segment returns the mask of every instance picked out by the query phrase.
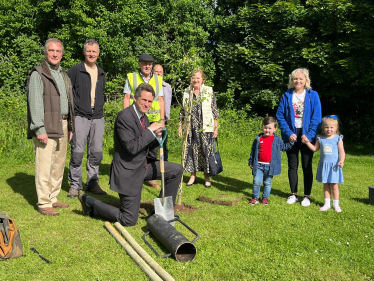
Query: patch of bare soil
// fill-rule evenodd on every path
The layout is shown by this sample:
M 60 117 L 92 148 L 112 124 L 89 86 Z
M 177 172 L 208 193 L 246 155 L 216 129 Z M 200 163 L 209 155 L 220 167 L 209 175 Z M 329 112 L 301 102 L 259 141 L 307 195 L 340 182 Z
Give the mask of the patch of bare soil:
M 199 209 L 192 206 L 182 203 L 180 204 L 176 204 L 174 208 L 175 213 L 184 212 L 188 213 L 192 213 L 196 210 Z
M 238 198 L 231 200 L 214 200 L 206 197 L 200 196 L 199 199 L 200 201 L 209 203 L 214 204 L 228 206 L 232 206 L 236 204 L 242 200 L 244 196 L 242 196 Z M 218 198 L 221 198 L 224 199 L 228 197 L 225 195 L 219 195 Z
M 182 203 L 180 204 L 175 204 L 174 211 L 174 213 L 192 213 L 196 210 L 199 209 L 192 206 Z M 139 212 L 144 215 L 147 215 L 151 213 L 154 208 L 154 202 L 152 201 L 148 201 L 146 202 L 141 202 Z

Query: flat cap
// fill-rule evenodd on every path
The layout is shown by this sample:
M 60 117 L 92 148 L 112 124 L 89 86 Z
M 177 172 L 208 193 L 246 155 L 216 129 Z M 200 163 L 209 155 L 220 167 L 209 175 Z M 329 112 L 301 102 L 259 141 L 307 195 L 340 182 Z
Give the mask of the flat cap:
M 139 61 L 152 62 L 154 62 L 154 58 L 150 55 L 145 53 L 139 56 Z

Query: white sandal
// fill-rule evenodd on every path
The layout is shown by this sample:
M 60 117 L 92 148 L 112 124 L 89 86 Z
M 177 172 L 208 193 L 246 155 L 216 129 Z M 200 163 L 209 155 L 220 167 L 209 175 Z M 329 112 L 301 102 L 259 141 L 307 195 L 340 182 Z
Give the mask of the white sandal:
M 331 207 L 332 206 L 324 205 L 320 208 L 320 211 L 326 211 L 330 209 Z

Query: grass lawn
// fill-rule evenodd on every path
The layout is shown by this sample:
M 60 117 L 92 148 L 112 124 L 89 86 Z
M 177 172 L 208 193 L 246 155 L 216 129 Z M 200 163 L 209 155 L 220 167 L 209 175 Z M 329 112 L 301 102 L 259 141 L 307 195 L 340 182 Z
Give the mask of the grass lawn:
M 247 162 L 252 141 L 245 138 L 239 138 L 233 134 L 220 140 L 220 150 L 223 160 L 224 172 L 212 180 L 212 188 L 205 188 L 202 173 L 198 174 L 198 184 L 183 189 L 182 202 L 197 209 L 192 213 L 179 213 L 180 218 L 200 235 L 200 239 L 196 242 L 197 254 L 194 262 L 178 263 L 172 258 L 156 258 L 153 252 L 146 246 L 141 237 L 147 230 L 146 225 L 147 215 L 141 214 L 137 226 L 126 228 L 137 242 L 163 267 L 177 280 L 273 280 L 374 280 L 373 252 L 374 248 L 374 207 L 368 204 L 368 186 L 373 184 L 374 162 L 372 150 L 346 148 L 347 155 L 344 170 L 345 183 L 340 186 L 342 214 L 331 210 L 321 213 L 318 208 L 323 205 L 323 185 L 314 181 L 311 206 L 304 208 L 300 204 L 288 205 L 285 200 L 289 195 L 286 154 L 282 154 L 282 174 L 274 178 L 272 190 L 268 206 L 248 204 L 252 193 L 252 178 Z M 6 211 L 13 216 L 20 230 L 24 249 L 24 257 L 0 263 L 0 280 L 148 280 L 148 278 L 104 227 L 104 221 L 83 216 L 79 201 L 66 197 L 69 187 L 66 167 L 62 190 L 58 200 L 70 203 L 69 209 L 62 209 L 59 217 L 46 217 L 39 214 L 36 208 L 36 195 L 34 183 L 34 164 L 0 165 L 0 211 Z M 110 190 L 108 184 L 108 172 L 112 156 L 106 153 L 100 168 L 100 184 L 109 194 L 101 198 L 105 202 L 118 205 L 118 195 Z M 242 200 L 233 206 L 224 206 L 198 201 L 199 196 L 214 198 L 236 198 L 244 196 Z M 152 201 L 158 194 L 157 190 L 144 186 L 141 201 Z M 53 263 L 47 264 L 29 250 L 32 246 Z M 171 151 L 171 161 L 179 162 L 180 147 L 176 146 Z M 316 171 L 319 153 L 315 153 L 313 170 Z M 304 188 L 299 184 L 301 196 Z M 172 144 L 180 141 L 171 139 Z M 189 181 L 187 173 L 184 182 Z M 192 235 L 186 233 L 187 237 L 192 239 Z

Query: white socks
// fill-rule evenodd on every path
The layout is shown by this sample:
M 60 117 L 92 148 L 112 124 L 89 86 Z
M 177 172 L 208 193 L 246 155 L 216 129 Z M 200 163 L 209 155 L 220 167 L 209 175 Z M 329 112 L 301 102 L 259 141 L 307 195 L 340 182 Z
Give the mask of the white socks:
M 339 200 L 333 200 L 333 204 L 334 208 L 337 207 L 339 207 Z
M 324 201 L 325 199 L 325 204 L 324 202 L 325 206 L 331 207 L 330 206 L 330 198 L 325 198 Z
M 327 206 L 331 206 L 330 203 L 330 198 L 325 198 L 324 200 L 324 204 Z M 334 209 L 335 207 L 339 207 L 339 200 L 333 200 L 333 205 Z

